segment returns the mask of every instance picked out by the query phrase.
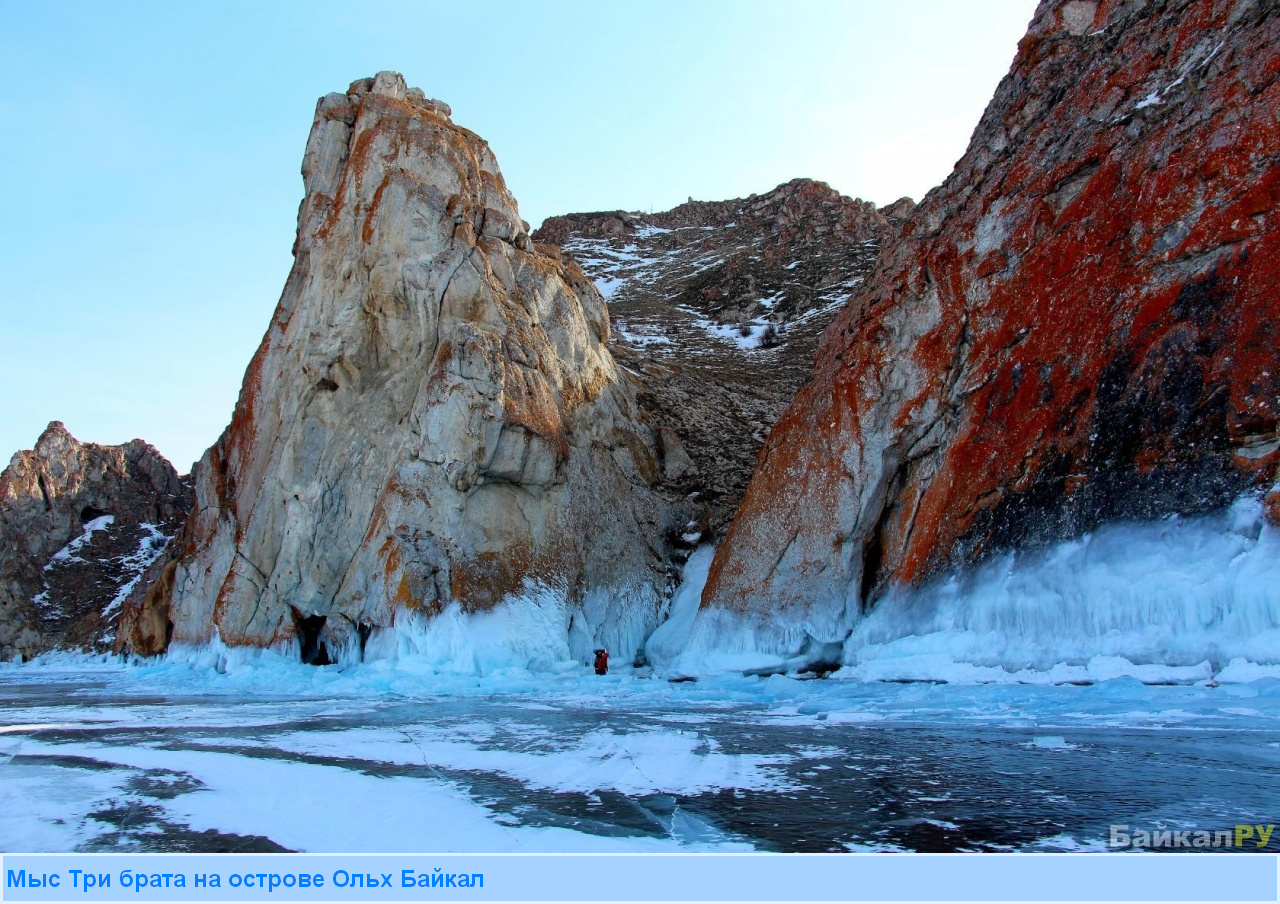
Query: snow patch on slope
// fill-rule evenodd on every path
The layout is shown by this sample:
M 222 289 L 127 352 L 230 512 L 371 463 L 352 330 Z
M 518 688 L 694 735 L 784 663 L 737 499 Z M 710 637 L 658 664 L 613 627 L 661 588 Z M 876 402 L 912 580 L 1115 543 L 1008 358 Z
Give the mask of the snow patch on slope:
M 99 531 L 106 531 L 114 524 L 115 518 L 110 515 L 104 515 L 86 522 L 83 526 L 82 533 L 73 539 L 64 547 L 52 556 L 48 563 L 44 566 L 43 570 L 47 571 L 59 564 L 86 561 L 77 554 L 86 545 L 92 541 L 93 535 Z
M 155 525 L 143 522 L 139 525 L 145 532 L 145 536 L 140 540 L 138 548 L 133 554 L 120 557 L 118 562 L 128 579 L 103 610 L 104 618 L 114 615 L 135 587 L 145 571 L 163 551 L 172 537 L 161 532 Z

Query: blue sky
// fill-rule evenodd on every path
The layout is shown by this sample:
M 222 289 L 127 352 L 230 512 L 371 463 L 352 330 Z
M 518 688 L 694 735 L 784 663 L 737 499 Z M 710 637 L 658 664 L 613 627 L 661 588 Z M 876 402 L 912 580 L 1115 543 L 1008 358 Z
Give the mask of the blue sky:
M 301 181 L 298 171 L 316 97 L 384 68 L 403 71 L 409 83 L 451 104 L 456 121 L 488 139 L 528 221 L 575 209 L 667 209 L 690 196 L 711 201 L 761 192 L 799 175 L 825 180 L 843 192 L 885 204 L 906 193 L 918 198 L 947 175 L 1011 59 L 1035 6 L 1034 0 L 846 0 L 842 2 L 564 2 L 268 3 L 0 2 L 0 117 L 6 125 L 0 147 L 0 378 L 7 388 L 0 414 L 0 459 L 32 444 L 48 420 L 60 419 L 83 440 L 114 443 L 141 436 L 185 470 L 221 432 L 288 272 Z

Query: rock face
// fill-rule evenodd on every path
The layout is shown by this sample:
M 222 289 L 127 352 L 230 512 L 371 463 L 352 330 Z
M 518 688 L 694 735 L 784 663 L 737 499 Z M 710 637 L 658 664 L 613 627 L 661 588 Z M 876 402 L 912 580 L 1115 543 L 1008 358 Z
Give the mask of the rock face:
M 909 218 L 916 208 L 915 202 L 910 197 L 903 197 L 889 205 L 880 209 L 880 213 L 891 221 L 900 222 L 904 221 Z
M 702 605 L 795 625 L 786 643 L 838 641 L 890 585 L 914 585 L 945 568 L 995 552 L 1077 535 L 1109 519 L 1147 518 L 1219 508 L 1244 490 L 1270 485 L 1277 465 L 1280 371 L 1280 6 L 1259 0 L 1091 3 L 1044 1 L 955 173 L 909 214 L 902 241 L 887 250 L 861 291 L 827 330 L 812 379 L 769 437 L 739 513 L 713 564 Z
M 44 431 L 33 450 L 17 453 L 0 476 L 0 658 L 29 657 L 54 648 L 105 649 L 111 644 L 122 601 L 181 524 L 190 507 L 190 489 L 156 450 L 138 439 L 117 447 L 80 443 L 57 421 Z
M 623 656 L 625 641 L 607 632 L 627 617 L 637 632 L 653 625 L 670 576 L 664 536 L 681 518 L 651 487 L 660 479 L 656 433 L 641 421 L 634 390 L 608 353 L 609 320 L 600 294 L 575 264 L 535 249 L 488 146 L 396 73 L 382 73 L 319 101 L 302 168 L 305 185 L 293 268 L 267 334 L 249 366 L 231 425 L 195 468 L 197 506 L 155 586 L 132 606 L 127 646 L 142 653 L 163 648 L 169 622 L 174 640 L 200 643 L 216 633 L 229 644 L 299 643 L 305 658 L 322 661 L 393 622 L 399 612 L 437 613 L 455 600 L 466 611 L 486 610 L 534 585 L 551 587 L 585 607 L 585 630 Z
M 1280 528 L 1280 486 L 1276 486 L 1267 495 L 1264 500 L 1264 510 L 1267 517 L 1271 524 Z
M 553 243 L 580 264 L 608 300 L 613 327 L 610 347 L 620 363 L 643 380 L 640 401 L 650 421 L 660 428 L 664 480 L 675 496 L 692 497 L 693 518 L 687 536 L 722 532 L 743 496 L 762 439 L 810 374 L 819 336 L 869 270 L 882 243 L 895 237 L 898 229 L 869 203 L 847 198 L 819 181 L 795 180 L 764 194 L 722 202 L 691 202 L 662 213 L 601 212 L 548 218 L 533 238 Z

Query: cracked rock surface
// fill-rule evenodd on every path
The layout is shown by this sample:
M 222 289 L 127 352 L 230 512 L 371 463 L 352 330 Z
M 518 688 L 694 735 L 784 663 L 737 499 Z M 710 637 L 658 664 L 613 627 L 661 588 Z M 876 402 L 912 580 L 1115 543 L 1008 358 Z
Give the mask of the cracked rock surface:
M 155 586 L 132 605 L 126 646 L 143 653 L 161 649 L 168 622 L 175 641 L 202 642 L 216 633 L 227 643 L 265 645 L 296 639 L 301 625 L 324 625 L 320 636 L 332 651 L 407 609 L 430 615 L 456 599 L 466 611 L 483 611 L 534 585 L 549 586 L 576 603 L 591 599 L 587 629 L 598 633 L 620 615 L 652 626 L 671 577 L 666 534 L 683 520 L 654 488 L 660 477 L 658 435 L 641 420 L 634 390 L 607 350 L 610 328 L 604 301 L 576 264 L 533 245 L 487 143 L 451 121 L 447 105 L 427 98 L 394 73 L 381 73 L 319 100 L 302 167 L 305 186 L 291 274 L 261 346 L 250 363 L 231 425 L 195 468 L 197 504 Z
M 1280 227 L 1280 6 L 1261 0 L 1188 0 L 1095 2 L 1044 0 L 955 172 L 913 210 L 905 208 L 904 238 L 882 253 L 873 273 L 825 333 L 812 378 L 767 440 L 741 508 L 714 561 L 702 604 L 800 625 L 819 643 L 841 640 L 856 614 L 894 585 L 910 585 L 998 550 L 1033 546 L 1087 532 L 1105 521 L 1207 511 L 1273 482 L 1280 446 Z

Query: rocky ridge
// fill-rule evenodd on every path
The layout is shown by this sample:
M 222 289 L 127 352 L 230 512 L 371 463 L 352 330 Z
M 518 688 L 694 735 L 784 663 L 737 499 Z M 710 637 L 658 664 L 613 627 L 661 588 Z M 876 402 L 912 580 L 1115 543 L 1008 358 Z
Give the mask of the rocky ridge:
M 891 587 L 918 584 L 952 566 L 1082 533 L 1107 520 L 1199 512 L 1221 507 L 1240 493 L 1272 485 L 1279 455 L 1280 365 L 1276 352 L 1280 315 L 1280 7 L 1260 0 L 1170 0 L 1166 2 L 1045 0 L 957 169 L 908 216 L 903 233 L 825 335 L 812 379 L 771 433 L 736 519 L 715 558 L 702 607 L 791 626 L 775 636 L 792 649 L 841 641 L 853 620 Z
M 29 657 L 57 648 L 104 650 L 111 646 L 124 598 L 132 591 L 142 574 L 177 531 L 191 506 L 190 488 L 156 449 L 138 439 L 115 447 L 78 442 L 59 421 L 50 424 L 32 450 L 17 453 L 0 475 L 0 658 Z
M 720 202 L 692 201 L 660 214 L 613 211 L 549 217 L 534 235 L 535 241 L 557 245 L 589 275 L 608 301 L 613 330 L 610 346 L 616 358 L 638 379 L 641 405 L 661 434 L 668 466 L 664 475 L 673 492 L 696 495 L 690 536 L 723 531 L 742 497 L 762 439 L 810 373 L 819 336 L 869 270 L 881 245 L 897 236 L 897 223 L 869 203 L 845 197 L 821 182 L 799 178 L 760 195 Z M 896 214 L 912 205 L 905 198 L 891 206 Z
M 435 615 L 456 601 L 464 612 L 485 611 L 542 588 L 567 601 L 568 632 L 580 647 L 604 642 L 621 656 L 637 649 L 655 622 L 674 573 L 666 540 L 688 517 L 658 493 L 664 459 L 655 432 L 643 422 L 633 387 L 609 353 L 610 322 L 601 296 L 575 263 L 535 249 L 487 143 L 451 121 L 449 108 L 386 72 L 320 99 L 306 150 L 294 266 L 263 342 L 249 366 L 231 425 L 194 470 L 197 505 L 151 589 L 133 601 L 122 645 L 139 653 L 158 652 L 169 640 L 198 644 L 216 636 L 227 644 L 295 645 L 309 662 L 358 655 L 368 638 L 405 617 Z

